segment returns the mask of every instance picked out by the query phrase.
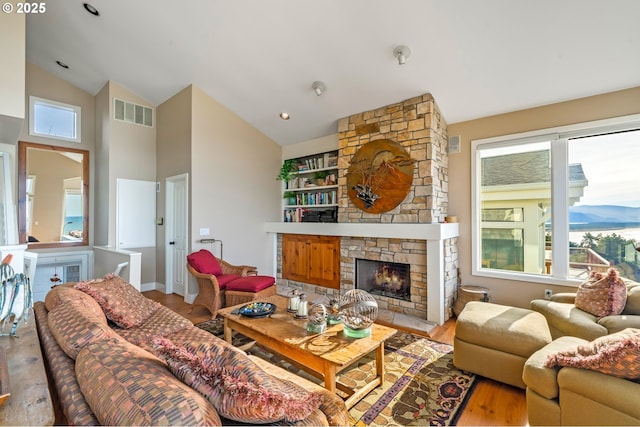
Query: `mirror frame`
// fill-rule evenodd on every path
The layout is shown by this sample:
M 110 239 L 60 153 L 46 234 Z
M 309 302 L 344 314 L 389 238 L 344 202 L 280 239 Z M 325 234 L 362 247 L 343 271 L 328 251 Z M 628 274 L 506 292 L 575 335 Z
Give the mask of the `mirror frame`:
M 89 154 L 88 150 L 19 141 L 18 166 L 18 222 L 19 242 L 28 244 L 29 249 L 62 247 L 81 246 L 88 246 L 89 226 Z M 38 242 L 27 242 L 27 235 L 26 212 L 27 205 L 26 201 L 27 155 L 27 150 L 30 148 L 60 152 L 70 152 L 77 153 L 82 155 L 82 173 L 83 237 L 81 241 Z

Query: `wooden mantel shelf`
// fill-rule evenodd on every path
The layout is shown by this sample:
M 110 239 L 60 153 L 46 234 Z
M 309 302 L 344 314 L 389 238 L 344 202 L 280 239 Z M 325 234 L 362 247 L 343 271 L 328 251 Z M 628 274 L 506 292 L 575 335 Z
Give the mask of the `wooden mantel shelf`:
M 273 236 L 274 257 L 273 262 L 273 272 L 277 271 L 277 259 L 274 254 L 277 244 L 275 236 L 279 234 L 302 234 L 328 236 L 383 238 L 424 240 L 427 251 L 427 292 L 429 296 L 427 303 L 427 320 L 440 325 L 444 324 L 446 310 L 445 303 L 445 274 L 444 270 L 445 250 L 444 246 L 445 240 L 458 237 L 459 233 L 459 223 L 439 223 L 417 224 L 395 223 L 297 223 L 269 222 L 264 224 L 264 230 Z
M 396 223 L 301 223 L 267 222 L 264 226 L 265 232 L 277 233 L 323 235 L 347 237 L 366 237 L 426 240 L 434 240 L 439 241 L 459 236 L 458 223 L 438 223 L 418 224 Z

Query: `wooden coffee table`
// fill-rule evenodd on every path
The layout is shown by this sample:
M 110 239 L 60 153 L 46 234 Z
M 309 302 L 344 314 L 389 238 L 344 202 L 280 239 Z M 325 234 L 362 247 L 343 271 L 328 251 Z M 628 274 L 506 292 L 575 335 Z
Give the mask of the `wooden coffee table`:
M 307 320 L 299 320 L 286 310 L 288 302 L 287 298 L 277 295 L 264 299 L 264 301 L 276 304 L 278 310 L 270 316 L 263 318 L 252 318 L 232 313 L 234 309 L 242 306 L 229 307 L 219 310 L 218 314 L 224 318 L 224 339 L 231 344 L 233 331 L 243 334 L 273 352 L 289 360 L 299 367 L 324 381 L 324 387 L 335 394 L 338 389 L 349 396 L 344 400 L 347 408 L 351 407 L 384 381 L 384 341 L 396 333 L 395 329 L 376 324 L 371 325 L 372 332 L 369 337 L 356 339 L 343 336 L 343 324 L 330 326 L 324 333 L 319 334 L 306 331 Z M 371 352 L 375 352 L 376 377 L 360 389 L 355 390 L 337 381 L 337 374 Z

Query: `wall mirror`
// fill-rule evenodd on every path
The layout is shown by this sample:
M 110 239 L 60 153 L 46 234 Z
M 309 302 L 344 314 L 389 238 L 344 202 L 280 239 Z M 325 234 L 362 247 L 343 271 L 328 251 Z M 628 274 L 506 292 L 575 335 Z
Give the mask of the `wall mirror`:
M 18 164 L 18 221 L 19 243 L 28 243 L 28 248 L 44 248 L 88 245 L 89 221 L 89 152 L 85 150 L 31 143 L 20 141 L 19 145 Z

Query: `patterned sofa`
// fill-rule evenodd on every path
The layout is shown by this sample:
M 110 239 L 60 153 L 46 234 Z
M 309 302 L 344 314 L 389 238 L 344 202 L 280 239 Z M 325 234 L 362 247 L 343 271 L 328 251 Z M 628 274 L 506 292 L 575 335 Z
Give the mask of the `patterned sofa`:
M 117 276 L 108 276 L 95 281 L 54 287 L 47 295 L 44 302 L 35 302 L 34 309 L 40 339 L 54 391 L 59 399 L 62 413 L 70 425 L 213 425 L 264 424 L 279 425 L 349 425 L 349 416 L 342 399 L 319 386 L 258 358 L 247 354 L 205 331 L 196 327 L 187 319 L 145 297 Z M 183 359 L 172 357 L 166 348 L 171 349 Z M 182 364 L 184 357 L 189 357 L 190 363 Z

